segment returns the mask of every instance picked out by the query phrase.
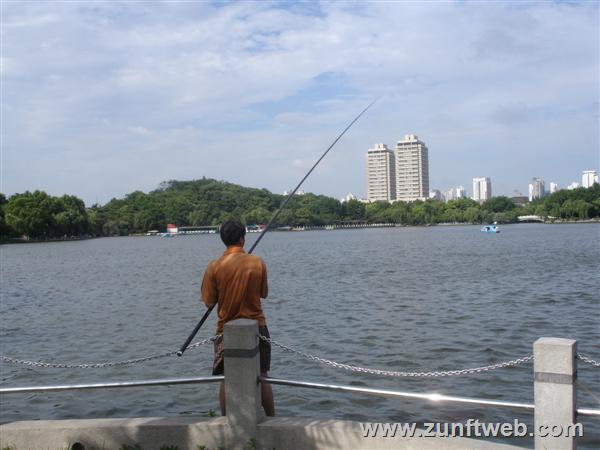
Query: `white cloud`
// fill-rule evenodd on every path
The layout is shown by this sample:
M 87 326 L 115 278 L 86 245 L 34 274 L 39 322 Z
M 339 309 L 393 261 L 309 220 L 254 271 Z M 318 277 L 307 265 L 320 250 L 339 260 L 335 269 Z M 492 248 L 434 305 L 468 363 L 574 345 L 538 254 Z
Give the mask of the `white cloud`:
M 277 6 L 267 3 L 245 2 L 221 4 L 156 2 L 50 3 L 4 4 L 2 57 L 4 158 L 3 187 L 8 194 L 34 188 L 79 194 L 88 202 L 120 195 L 134 189 L 152 189 L 162 179 L 212 177 L 281 191 L 295 183 L 300 167 L 293 161 L 314 161 L 353 116 L 378 94 L 385 96 L 351 131 L 308 182 L 307 190 L 339 196 L 348 191 L 364 192 L 364 152 L 375 142 L 393 143 L 405 133 L 415 132 L 429 144 L 432 187 L 468 183 L 473 174 L 490 174 L 499 185 L 522 188 L 535 173 L 565 184 L 581 170 L 598 163 L 598 5 L 594 3 L 456 3 L 330 2 Z M 582 150 L 568 162 L 559 164 L 553 159 L 562 153 L 564 132 L 572 135 Z

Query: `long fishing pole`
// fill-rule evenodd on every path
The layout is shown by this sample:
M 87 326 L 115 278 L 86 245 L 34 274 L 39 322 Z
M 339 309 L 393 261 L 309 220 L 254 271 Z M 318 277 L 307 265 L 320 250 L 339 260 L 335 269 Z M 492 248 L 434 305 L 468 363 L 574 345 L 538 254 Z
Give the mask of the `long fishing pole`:
M 291 199 L 308 177 L 318 165 L 321 161 L 335 145 L 363 114 L 380 98 L 376 98 L 356 116 L 340 134 L 336 138 L 301 180 L 291 193 L 286 198 L 275 212 L 267 224 L 262 230 L 258 237 L 249 250 L 247 254 L 251 254 L 268 230 L 279 214 Z M 182 356 L 185 351 L 216 305 L 216 303 L 209 307 L 185 342 L 177 353 L 178 356 Z

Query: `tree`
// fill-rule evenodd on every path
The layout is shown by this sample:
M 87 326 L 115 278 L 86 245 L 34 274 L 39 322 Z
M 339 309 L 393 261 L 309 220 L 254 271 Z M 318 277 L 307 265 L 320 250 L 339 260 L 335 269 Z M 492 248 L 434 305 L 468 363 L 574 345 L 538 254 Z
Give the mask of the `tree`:
M 407 203 L 402 201 L 398 201 L 393 203 L 389 209 L 389 217 L 393 223 L 406 224 L 410 223 L 410 218 L 409 207 Z
M 587 202 L 582 199 L 577 199 L 574 203 L 574 208 L 576 212 L 578 219 L 582 220 L 584 219 L 588 219 L 590 210 L 593 208 L 593 205 Z
M 53 198 L 53 215 L 52 219 L 54 226 L 49 234 L 56 236 L 80 236 L 88 231 L 88 217 L 84 202 L 75 196 L 65 195 L 58 198 Z
M 427 223 L 427 212 L 424 203 L 420 201 L 416 201 L 410 204 L 410 208 L 409 223 L 413 225 L 421 225 Z
M 48 237 L 52 229 L 52 216 L 53 208 L 52 199 L 44 191 L 36 191 L 32 193 L 27 191 L 24 193 L 11 196 L 5 208 L 6 222 L 16 233 L 27 238 L 44 238 Z
M 201 205 L 196 206 L 193 211 L 189 213 L 187 217 L 187 221 L 190 225 L 195 226 L 205 225 L 209 223 L 210 213 L 206 205 Z
M 242 221 L 248 224 L 264 224 L 268 222 L 270 214 L 265 208 L 257 207 L 242 215 Z
M 7 237 L 11 230 L 9 226 L 6 224 L 5 215 L 5 207 L 7 203 L 6 195 L 0 193 L 0 239 Z
M 370 222 L 379 222 L 381 223 L 389 221 L 389 214 L 386 214 L 390 207 L 390 203 L 383 201 L 375 201 L 377 202 L 370 203 L 365 206 L 365 219 Z
M 496 197 L 493 197 L 485 201 L 482 206 L 484 210 L 491 212 L 502 212 L 511 211 L 515 208 L 515 204 L 508 197 L 504 196 L 500 196 Z
M 364 220 L 365 212 L 365 204 L 353 199 L 348 201 L 343 204 L 344 208 L 343 209 L 346 220 L 356 221 L 360 221 Z
M 295 211 L 294 218 L 294 225 L 301 226 L 307 226 L 311 225 L 311 214 L 309 209 L 305 207 L 302 207 Z
M 471 206 L 466 209 L 464 213 L 464 220 L 470 223 L 481 223 L 482 219 L 482 215 L 478 207 Z

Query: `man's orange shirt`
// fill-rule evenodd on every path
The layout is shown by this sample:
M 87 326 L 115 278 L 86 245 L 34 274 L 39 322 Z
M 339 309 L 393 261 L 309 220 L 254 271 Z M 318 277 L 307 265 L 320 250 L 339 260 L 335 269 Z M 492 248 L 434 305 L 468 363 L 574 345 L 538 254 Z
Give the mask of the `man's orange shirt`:
M 218 315 L 217 334 L 222 334 L 224 323 L 239 318 L 245 318 L 257 320 L 259 325 L 267 325 L 262 309 L 260 298 L 267 298 L 268 292 L 267 271 L 264 261 L 259 257 L 246 254 L 242 246 L 234 245 L 228 247 L 221 257 L 209 263 L 204 275 L 201 288 L 201 299 L 208 307 L 218 302 Z

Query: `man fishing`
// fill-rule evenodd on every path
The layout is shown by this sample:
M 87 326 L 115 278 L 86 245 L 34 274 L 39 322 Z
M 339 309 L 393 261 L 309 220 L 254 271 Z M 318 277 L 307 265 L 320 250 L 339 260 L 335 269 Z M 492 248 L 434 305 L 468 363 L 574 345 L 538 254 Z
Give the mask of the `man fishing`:
M 211 309 L 216 303 L 218 312 L 218 320 L 216 334 L 221 335 L 225 323 L 240 318 L 246 318 L 258 321 L 260 335 L 268 338 L 269 334 L 262 309 L 261 298 L 266 298 L 268 294 L 267 270 L 264 261 L 259 257 L 246 253 L 244 249 L 246 228 L 242 223 L 236 220 L 229 220 L 221 225 L 220 230 L 221 239 L 227 248 L 221 257 L 208 263 L 201 286 L 201 300 Z M 224 351 L 222 335 L 214 342 L 215 353 L 212 375 L 224 375 Z M 259 346 L 261 375 L 266 377 L 270 368 L 271 344 L 260 339 Z M 261 382 L 262 405 L 267 416 L 274 416 L 274 401 L 271 385 Z M 225 416 L 226 410 L 224 382 L 221 382 L 219 395 L 221 412 Z

